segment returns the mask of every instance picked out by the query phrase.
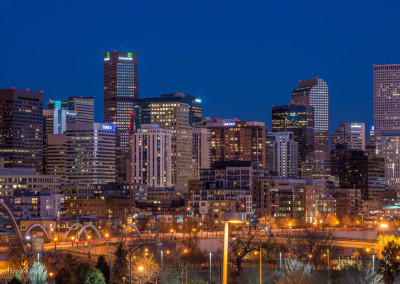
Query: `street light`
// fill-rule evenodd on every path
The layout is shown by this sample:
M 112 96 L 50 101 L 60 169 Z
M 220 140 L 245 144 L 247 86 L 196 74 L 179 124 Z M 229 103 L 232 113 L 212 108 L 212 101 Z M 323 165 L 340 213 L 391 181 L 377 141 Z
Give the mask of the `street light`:
M 238 212 L 225 212 L 224 215 L 224 219 L 225 223 L 224 228 L 224 237 L 223 258 L 223 271 L 222 284 L 228 284 L 227 280 L 228 272 L 228 254 L 229 232 L 229 225 L 230 223 L 234 224 L 238 224 L 246 222 L 246 213 Z
M 54 241 L 55 247 L 54 246 L 55 251 L 57 248 L 56 243 L 58 239 L 56 238 L 58 237 L 54 237 Z

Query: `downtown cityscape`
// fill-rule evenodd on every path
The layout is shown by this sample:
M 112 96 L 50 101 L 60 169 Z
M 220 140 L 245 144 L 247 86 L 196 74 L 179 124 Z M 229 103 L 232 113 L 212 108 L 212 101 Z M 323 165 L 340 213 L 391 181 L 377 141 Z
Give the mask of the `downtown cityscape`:
M 66 7 L 53 6 L 68 23 L 68 29 L 74 33 L 53 34 L 54 48 L 66 44 L 77 59 L 45 56 L 52 71 L 46 72 L 29 60 L 16 61 L 12 69 L 7 62 L 19 56 L 18 37 L 10 41 L 0 81 L 0 283 L 62 284 L 189 283 L 194 284 L 261 283 L 291 284 L 298 283 L 400 283 L 400 60 L 391 48 L 384 57 L 369 56 L 359 72 L 368 76 L 357 75 L 350 63 L 332 75 L 316 57 L 307 64 L 318 66 L 310 69 L 294 67 L 296 75 L 290 71 L 284 80 L 273 76 L 274 70 L 250 69 L 239 58 L 236 64 L 223 67 L 229 75 L 233 66 L 245 73 L 239 77 L 218 74 L 221 62 L 210 53 L 200 57 L 177 51 L 171 54 L 171 69 L 157 61 L 175 37 L 186 38 L 185 26 L 162 40 L 162 31 L 173 30 L 173 23 L 163 25 L 164 13 L 179 16 L 178 22 L 204 12 L 214 21 L 207 32 L 210 39 L 216 36 L 211 30 L 217 27 L 228 34 L 218 34 L 229 42 L 230 31 L 236 27 L 233 15 L 240 15 L 242 6 L 235 2 L 221 18 L 229 17 L 228 25 L 211 11 L 221 11 L 219 5 L 207 7 L 175 2 L 170 5 L 159 3 L 166 11 L 154 11 L 138 2 L 131 5 L 143 8 L 144 15 L 158 15 L 155 41 L 148 45 L 160 44 L 159 54 L 153 54 L 129 35 L 117 31 L 115 37 L 101 42 L 94 52 L 80 52 L 85 42 L 94 41 L 98 30 L 107 26 L 98 16 L 108 9 L 102 3 L 85 16 L 86 5 Z M 64 29 L 57 15 L 43 12 L 45 19 L 32 24 L 32 32 L 24 26 L 24 33 L 46 38 L 46 31 L 37 31 L 42 22 L 49 33 Z M 270 5 L 244 7 L 246 38 L 259 38 L 255 31 L 251 32 L 252 21 Z M 113 15 L 114 27 L 137 23 L 139 38 L 142 28 L 118 2 L 110 11 L 121 11 L 120 17 Z M 243 92 L 258 74 L 268 74 L 257 83 L 267 85 L 265 96 Z M 390 23 L 396 9 L 376 5 L 376 15 Z M 349 74 L 345 69 L 351 69 L 351 83 L 366 86 L 362 99 L 352 97 L 353 88 L 348 86 Z M 208 80 L 201 78 L 201 64 L 210 55 Z M 28 44 L 34 50 L 53 49 L 38 40 Z M 337 18 L 331 34 L 346 32 Z M 316 19 L 332 7 L 318 4 Z M 279 4 L 270 4 L 280 12 L 292 14 L 290 9 Z M 21 23 L 10 23 L 3 29 L 15 32 Z M 324 36 L 316 35 L 309 53 L 317 51 L 317 41 Z M 197 77 L 178 85 L 174 77 Z M 12 4 L 0 4 L 12 13 L 20 8 Z M 20 11 L 27 14 L 43 7 L 28 6 Z M 338 94 L 339 84 L 344 84 L 350 93 Z M 289 26 L 276 27 L 277 31 L 296 28 L 291 20 Z M 267 68 L 279 71 L 278 62 L 274 60 Z M 187 21 L 188 29 L 200 28 L 194 21 Z M 215 80 L 222 81 L 228 93 L 223 93 Z M 385 35 L 381 25 L 372 33 Z M 28 71 L 22 76 L 16 71 L 38 69 L 37 73 Z M 195 54 L 203 52 L 192 42 Z M 289 70 L 289 59 L 280 63 Z M 227 59 L 231 55 L 229 46 L 225 45 Z M 188 67 L 177 71 L 174 64 Z M 354 25 L 357 32 L 362 33 L 362 26 Z M 281 61 L 287 53 L 276 53 Z M 42 61 L 44 52 L 34 55 Z M 258 49 L 248 45 L 249 53 Z M 85 31 L 98 23 L 96 30 Z M 203 90 L 191 85 L 206 85 Z M 293 3 L 301 12 L 307 10 Z M 206 92 L 215 87 L 219 92 Z

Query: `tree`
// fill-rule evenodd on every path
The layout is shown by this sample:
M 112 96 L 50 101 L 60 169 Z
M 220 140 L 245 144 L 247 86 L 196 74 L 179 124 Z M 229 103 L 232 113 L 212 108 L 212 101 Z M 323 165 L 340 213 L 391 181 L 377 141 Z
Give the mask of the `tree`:
M 400 244 L 398 241 L 393 240 L 389 241 L 388 241 L 384 248 L 381 252 L 382 258 L 380 259 L 379 260 L 378 264 L 381 271 L 385 275 L 387 271 L 388 278 L 389 280 L 393 280 L 398 274 L 400 270 L 400 261 L 399 257 L 400 253 Z
M 344 227 L 348 227 L 352 225 L 352 221 L 351 221 L 350 217 L 346 216 L 344 216 L 341 221 L 341 223 Z
M 338 219 L 334 213 L 330 212 L 330 214 L 329 212 L 325 218 L 324 223 L 325 224 L 329 227 L 334 227 L 338 225 L 339 224 L 339 220 Z
M 112 283 L 122 283 L 122 278 L 127 276 L 128 269 L 128 262 L 127 258 L 128 256 L 128 252 L 126 248 L 124 246 L 122 242 L 119 242 L 116 249 L 114 253 L 115 258 L 114 262 L 113 267 Z
M 175 261 L 174 260 L 173 264 L 165 267 L 163 269 L 160 276 L 162 284 L 163 283 L 174 284 L 178 284 L 184 281 L 185 279 L 186 263 L 180 259 Z
M 141 283 L 156 282 L 154 281 L 157 277 L 159 272 L 159 266 L 155 260 L 154 261 L 153 255 L 149 255 L 151 256 L 142 256 L 136 257 L 133 264 L 132 273 L 132 278 L 137 281 Z
M 58 272 L 55 278 L 55 280 L 56 284 L 68 284 L 73 283 L 73 275 L 69 268 L 63 267 Z
M 340 284 L 345 284 L 349 283 L 354 284 L 362 284 L 366 283 L 371 284 L 378 284 L 383 283 L 382 275 L 379 274 L 370 267 L 366 265 L 365 265 L 360 268 L 356 267 L 358 266 L 353 267 L 349 267 L 345 269 L 340 270 L 338 277 L 335 282 L 335 283 Z
M 305 263 L 296 259 L 285 259 L 281 268 L 276 270 L 275 273 L 276 280 L 275 281 L 276 284 L 307 284 L 315 282 L 315 276 L 312 265 L 308 263 Z
M 239 274 L 242 270 L 242 263 L 245 257 L 251 252 L 259 249 L 259 242 L 255 242 L 258 240 L 259 232 L 254 230 L 253 232 L 249 230 L 244 234 L 240 235 L 236 235 L 236 239 L 229 242 L 229 253 L 228 257 L 230 262 L 234 263 L 237 267 Z
M 91 267 L 89 263 L 83 262 L 78 265 L 75 272 L 76 282 L 77 284 L 84 283 L 86 274 L 90 271 Z
M 310 260 L 314 265 L 318 265 L 324 262 L 324 255 L 328 249 L 332 247 L 334 241 L 331 234 L 321 232 L 306 230 L 301 232 L 289 234 L 287 243 L 289 248 L 289 252 L 293 253 L 299 260 Z
M 98 257 L 97 263 L 95 267 L 103 274 L 105 280 L 106 281 L 104 282 L 108 284 L 110 281 L 110 268 L 108 264 L 105 260 L 105 259 L 104 255 L 102 255 Z
M 29 256 L 28 258 L 28 251 L 24 250 L 23 246 L 20 241 L 15 239 L 16 238 L 11 238 L 9 242 L 7 244 L 8 248 L 7 249 L 6 256 L 7 260 L 11 262 L 18 270 L 24 270 L 27 268 Z
M 84 284 L 106 284 L 105 279 L 101 271 L 95 268 L 91 268 L 85 276 Z
M 45 284 L 47 280 L 47 271 L 45 267 L 42 263 L 38 262 L 34 262 L 34 263 L 28 273 L 30 282 L 32 284 Z

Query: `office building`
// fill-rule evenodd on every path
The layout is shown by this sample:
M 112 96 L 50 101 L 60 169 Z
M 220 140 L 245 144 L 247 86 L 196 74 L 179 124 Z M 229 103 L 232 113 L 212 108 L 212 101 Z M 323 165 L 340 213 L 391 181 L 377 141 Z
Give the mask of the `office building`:
M 299 88 L 295 89 L 292 93 L 291 103 L 295 105 L 311 106 L 314 107 L 314 143 L 316 152 L 329 152 L 329 96 L 328 87 L 325 81 L 317 77 L 317 78 L 306 80 L 301 80 L 299 83 Z
M 35 169 L 19 169 L 21 168 L 13 169 L 9 169 L 0 169 L 0 197 L 13 196 L 15 190 L 28 190 L 37 193 L 43 190 L 50 190 L 56 193 L 61 193 L 61 177 L 54 175 L 37 175 Z
M 301 178 L 308 179 L 322 179 L 327 180 L 331 179 L 331 168 L 330 153 L 326 152 L 313 152 L 308 154 L 305 161 L 301 163 Z
M 72 111 L 64 110 L 52 109 L 50 110 L 43 110 L 43 122 L 44 136 L 45 138 L 47 134 L 64 134 L 66 130 L 66 124 L 69 123 L 75 123 L 76 121 L 77 116 L 76 112 Z
M 171 149 L 172 161 L 172 186 L 182 187 L 187 189 L 189 180 L 192 179 L 192 129 L 189 123 L 189 105 L 185 103 L 173 102 L 154 102 L 150 104 L 151 124 L 157 124 L 161 129 L 170 130 L 172 135 L 172 145 Z
M 43 93 L 28 90 L 6 89 L 0 89 L 0 157 L 4 157 L 4 168 L 35 168 L 39 174 L 43 172 Z
M 66 134 L 48 134 L 47 137 L 46 148 L 44 158 L 44 170 L 45 174 L 52 175 L 57 175 L 61 177 L 62 184 L 66 183 L 65 182 L 66 174 Z
M 111 182 L 115 182 L 115 129 L 112 125 L 100 123 L 77 123 L 67 125 L 66 138 L 66 180 L 69 185 L 92 186 L 103 183 Z
M 247 121 L 243 121 L 230 119 L 224 120 L 213 119 L 213 120 L 205 120 L 205 127 L 211 131 L 211 150 L 212 162 L 237 161 L 245 161 L 256 162 L 259 168 L 266 168 L 266 146 L 267 128 L 263 122 Z
M 135 128 L 137 129 L 141 128 L 141 124 L 151 124 L 151 109 L 150 105 L 153 103 L 184 103 L 188 105 L 189 111 L 188 120 L 189 118 L 189 125 L 193 127 L 200 126 L 202 123 L 202 108 L 201 99 L 195 96 L 190 95 L 184 92 L 180 92 L 182 93 L 163 94 L 159 97 L 142 98 L 138 101 L 135 106 Z
M 283 177 L 299 177 L 298 164 L 298 143 L 294 141 L 294 136 L 292 132 L 278 132 L 276 133 L 269 133 L 267 136 L 267 152 L 268 152 L 266 161 L 267 169 L 274 173 L 275 175 Z
M 200 179 L 200 169 L 206 169 L 211 167 L 211 134 L 209 129 L 204 128 L 192 127 L 192 148 L 193 170 L 193 179 Z
M 400 131 L 400 88 L 400 64 L 388 64 L 384 65 L 373 65 L 374 81 L 374 116 L 375 136 L 379 137 L 386 133 L 391 133 Z
M 285 105 L 281 106 L 272 106 L 272 132 L 293 132 L 294 141 L 298 143 L 299 150 L 298 148 L 299 165 L 306 160 L 306 156 L 310 153 L 314 151 L 314 110 L 312 106 L 290 105 Z
M 336 149 L 336 145 L 341 144 L 346 145 L 347 149 L 365 151 L 365 123 L 357 123 L 340 123 L 339 127 L 335 131 L 335 132 L 331 134 L 331 150 Z
M 332 175 L 339 177 L 339 188 L 356 188 L 361 190 L 361 195 L 364 200 L 369 200 L 372 192 L 385 190 L 385 182 L 384 159 L 381 157 L 373 156 L 369 156 L 368 152 L 364 151 L 347 149 L 343 144 L 338 144 L 342 147 L 337 146 L 336 150 L 332 150 Z
M 395 132 L 391 133 L 384 133 L 380 136 L 376 140 L 378 152 L 378 156 L 382 156 L 384 159 L 385 174 L 385 178 L 386 186 L 395 190 L 398 191 L 400 190 L 400 157 L 399 153 L 400 147 L 400 132 Z
M 82 96 L 78 97 L 74 97 L 70 97 L 65 100 L 67 101 L 61 101 L 49 100 L 47 104 L 47 110 L 66 110 L 70 115 L 66 120 L 67 123 L 94 123 L 94 97 L 84 97 Z M 76 113 L 74 118 L 73 113 Z
M 137 130 L 133 135 L 132 144 L 132 150 L 131 183 L 145 184 L 148 187 L 170 187 L 172 183 L 172 156 L 171 152 L 172 146 L 172 139 L 171 130 L 160 129 L 158 125 L 150 124 L 141 124 L 142 128 Z
M 130 136 L 132 124 L 134 106 L 139 97 L 137 54 L 132 52 L 108 52 L 104 54 L 104 122 L 113 125 L 116 130 L 116 151 L 117 181 L 127 181 L 127 175 L 129 167 Z

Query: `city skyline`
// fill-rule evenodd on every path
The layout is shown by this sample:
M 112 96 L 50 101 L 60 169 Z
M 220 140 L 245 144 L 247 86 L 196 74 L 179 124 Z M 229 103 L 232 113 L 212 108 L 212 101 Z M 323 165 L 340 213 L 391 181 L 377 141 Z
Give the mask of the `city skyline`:
M 340 122 L 363 121 L 369 127 L 373 120 L 372 111 L 373 89 L 372 80 L 373 64 L 384 64 L 398 61 L 394 43 L 386 45 L 374 41 L 379 31 L 386 29 L 388 35 L 393 28 L 389 25 L 396 9 L 388 4 L 376 5 L 371 1 L 360 7 L 351 3 L 339 11 L 343 5 L 325 5 L 314 3 L 302 6 L 294 2 L 290 5 L 253 3 L 248 5 L 244 15 L 240 16 L 241 6 L 233 2 L 224 14 L 224 3 L 215 4 L 213 11 L 209 12 L 204 5 L 180 5 L 176 10 L 162 2 L 154 10 L 144 5 L 135 4 L 135 10 L 142 10 L 143 14 L 136 20 L 128 18 L 123 6 L 117 4 L 106 8 L 121 13 L 121 17 L 111 24 L 101 21 L 106 14 L 102 11 L 103 6 L 83 5 L 79 7 L 84 11 L 91 11 L 89 19 L 94 25 L 83 25 L 86 20 L 73 6 L 66 8 L 71 15 L 76 17 L 76 22 L 69 25 L 60 24 L 60 33 L 54 34 L 47 22 L 58 22 L 53 13 L 48 13 L 41 19 L 31 22 L 36 33 L 28 34 L 21 29 L 21 25 L 11 25 L 4 34 L 15 42 L 15 47 L 1 46 L 0 52 L 11 55 L 4 58 L 2 63 L 4 67 L 0 81 L 3 88 L 14 87 L 20 89 L 44 90 L 45 98 L 61 99 L 73 95 L 94 96 L 96 101 L 96 121 L 102 122 L 102 53 L 116 49 L 124 51 L 130 50 L 138 53 L 138 74 L 140 81 L 140 98 L 153 97 L 165 93 L 185 91 L 203 99 L 206 116 L 225 118 L 237 117 L 243 120 L 265 121 L 270 126 L 271 105 L 280 105 L 288 103 L 286 98 L 297 85 L 297 80 L 318 77 L 324 78 L 330 89 L 330 133 Z M 30 19 L 34 13 L 43 14 L 50 8 L 61 9 L 58 5 L 36 8 L 27 2 L 20 10 L 22 17 Z M 256 105 L 240 99 L 243 93 L 249 93 L 260 103 Z M 305 9 L 311 9 L 310 16 L 297 26 L 299 17 Z M 311 40 L 300 42 L 308 30 L 315 30 Z M 31 43 L 30 52 L 23 51 L 25 44 L 18 44 L 25 38 Z M 37 43 L 44 40 L 45 44 L 51 42 L 45 53 Z M 3 11 L 16 11 L 17 7 L 9 3 Z M 219 110 L 218 105 L 228 101 L 230 108 Z M 352 12 L 357 9 L 366 12 L 354 18 Z M 10 22 L 10 17 L 5 13 L 1 21 L 5 23 Z M 76 67 L 78 63 L 83 76 L 77 76 Z M 276 26 L 281 26 L 280 35 L 273 31 Z M 147 18 L 160 18 L 153 25 Z M 342 48 L 337 49 L 333 47 L 332 41 Z M 134 37 L 130 31 L 130 27 L 135 28 Z M 231 29 L 237 32 L 220 33 Z M 56 59 L 57 64 L 52 63 L 49 58 Z M 302 43 L 293 48 L 295 41 Z M 353 104 L 360 106 L 353 111 Z M 345 98 L 348 103 L 340 105 Z M 242 22 L 242 17 L 250 20 Z M 171 41 L 165 40 L 169 34 Z M 185 28 L 179 23 L 185 22 Z M 238 36 L 244 40 L 238 42 Z M 381 38 L 382 42 L 389 42 Z M 165 27 L 160 26 L 161 21 Z

